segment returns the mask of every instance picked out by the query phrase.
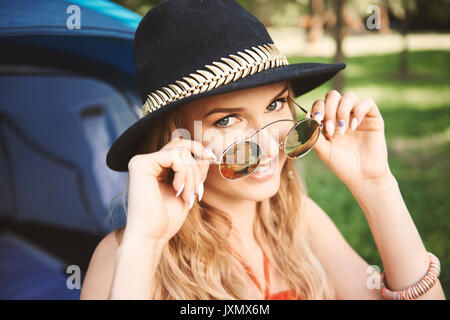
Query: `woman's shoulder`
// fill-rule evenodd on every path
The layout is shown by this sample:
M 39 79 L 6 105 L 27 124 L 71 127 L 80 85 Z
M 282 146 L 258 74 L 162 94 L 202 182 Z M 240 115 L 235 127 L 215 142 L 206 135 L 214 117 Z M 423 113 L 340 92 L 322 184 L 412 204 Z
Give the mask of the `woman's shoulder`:
M 306 225 L 307 231 L 312 243 L 326 243 L 328 240 L 328 244 L 332 244 L 336 240 L 342 236 L 333 221 L 330 217 L 327 212 L 325 212 L 319 204 L 308 196 L 306 194 L 303 199 L 304 200 L 302 206 L 304 220 Z
M 113 230 L 104 236 L 97 246 L 95 251 L 106 251 L 111 253 L 116 251 L 120 245 L 122 241 L 123 235 L 125 228 L 125 226 L 123 226 Z
M 313 229 L 317 227 L 318 220 L 317 217 L 322 215 L 325 213 L 317 203 L 306 194 L 305 193 L 302 197 L 302 202 L 301 209 L 300 209 L 306 225 L 308 233 L 312 233 Z
M 120 243 L 124 228 L 119 228 L 112 231 L 102 238 L 102 239 L 97 245 L 92 255 L 83 283 L 80 299 L 108 299 L 110 289 L 112 282 L 115 267 L 116 253 Z

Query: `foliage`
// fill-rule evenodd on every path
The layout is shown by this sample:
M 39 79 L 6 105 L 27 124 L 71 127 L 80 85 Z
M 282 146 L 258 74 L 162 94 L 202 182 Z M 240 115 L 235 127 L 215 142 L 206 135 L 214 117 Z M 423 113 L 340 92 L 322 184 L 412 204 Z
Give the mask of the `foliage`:
M 450 30 L 450 23 L 448 18 L 450 15 L 450 1 L 446 0 L 369 0 L 346 0 L 346 6 L 345 10 L 350 13 L 355 13 L 362 20 L 368 16 L 367 7 L 370 5 L 377 5 L 382 6 L 389 2 L 390 14 L 394 27 L 398 25 L 405 15 L 405 2 L 411 9 L 411 24 L 410 28 L 413 30 Z M 311 0 L 236 0 L 240 5 L 253 14 L 267 26 L 297 26 L 302 15 L 310 15 Z M 112 0 L 122 5 L 142 15 L 143 15 L 154 6 L 163 1 L 160 0 Z M 333 11 L 334 9 L 334 0 L 322 0 L 325 7 Z

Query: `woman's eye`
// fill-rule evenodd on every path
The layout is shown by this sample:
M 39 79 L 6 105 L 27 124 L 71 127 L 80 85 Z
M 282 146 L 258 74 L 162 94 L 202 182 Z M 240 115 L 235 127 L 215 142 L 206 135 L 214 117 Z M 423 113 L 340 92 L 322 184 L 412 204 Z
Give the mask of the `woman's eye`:
M 278 99 L 272 102 L 266 109 L 270 111 L 274 111 L 282 108 L 285 102 L 287 102 L 287 99 L 285 98 L 283 99 Z M 278 101 L 278 105 L 277 103 Z
M 219 127 L 226 127 L 232 124 L 236 121 L 236 117 L 231 115 L 226 117 L 225 117 L 215 122 L 214 124 Z

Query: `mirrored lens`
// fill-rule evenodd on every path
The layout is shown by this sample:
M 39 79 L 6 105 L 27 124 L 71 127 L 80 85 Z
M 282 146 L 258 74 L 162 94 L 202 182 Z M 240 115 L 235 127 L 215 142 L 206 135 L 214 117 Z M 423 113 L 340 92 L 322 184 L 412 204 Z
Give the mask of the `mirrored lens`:
M 304 119 L 295 126 L 288 134 L 286 138 L 285 145 L 285 149 L 286 155 L 290 158 L 297 158 L 305 155 L 308 151 L 312 149 L 318 138 L 320 133 L 320 123 L 312 119 Z
M 231 180 L 241 178 L 246 176 L 252 173 L 256 169 L 259 164 L 261 160 L 261 150 L 258 144 L 254 142 L 246 140 L 248 141 L 239 142 L 232 145 L 227 149 L 223 155 L 221 162 L 219 166 L 219 170 L 223 177 Z

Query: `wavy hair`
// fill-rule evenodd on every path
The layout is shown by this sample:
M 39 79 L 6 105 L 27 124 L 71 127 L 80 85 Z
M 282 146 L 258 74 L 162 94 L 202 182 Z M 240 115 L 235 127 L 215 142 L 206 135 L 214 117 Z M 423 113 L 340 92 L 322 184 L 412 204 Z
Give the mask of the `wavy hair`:
M 184 300 L 188 299 L 199 300 L 244 300 L 246 296 L 244 277 L 249 277 L 236 258 L 230 260 L 230 245 L 228 238 L 232 230 L 232 219 L 227 213 L 207 203 L 195 201 L 183 225 L 175 236 L 170 239 L 163 251 L 156 273 L 156 287 L 153 299 L 159 300 Z M 335 292 L 320 263 L 310 249 L 302 205 L 302 199 L 307 194 L 305 184 L 296 169 L 294 160 L 288 158 L 282 169 L 280 188 L 274 196 L 257 203 L 257 211 L 253 227 L 254 238 L 271 259 L 271 264 L 283 278 L 292 290 L 300 295 L 302 299 L 335 299 Z M 171 140 L 171 132 L 178 128 L 183 128 L 183 108 L 171 112 L 154 126 L 142 143 L 139 153 L 149 153 L 158 151 Z M 125 211 L 128 177 L 122 199 Z M 296 117 L 294 105 L 289 99 L 288 103 L 292 113 Z M 289 82 L 289 96 L 294 99 L 293 91 Z M 293 173 L 288 177 L 289 170 Z

